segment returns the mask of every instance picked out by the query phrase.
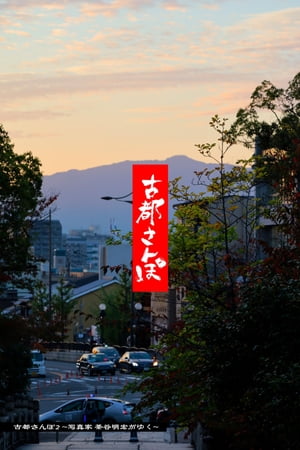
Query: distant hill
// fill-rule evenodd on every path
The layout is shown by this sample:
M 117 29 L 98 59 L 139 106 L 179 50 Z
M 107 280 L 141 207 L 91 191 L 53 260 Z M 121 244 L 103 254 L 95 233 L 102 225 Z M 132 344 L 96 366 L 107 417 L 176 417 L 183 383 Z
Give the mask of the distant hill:
M 216 164 L 208 164 L 191 159 L 185 156 L 175 156 L 165 160 L 141 161 L 126 161 L 83 170 L 71 170 L 44 177 L 43 190 L 45 195 L 59 194 L 53 219 L 57 219 L 61 221 L 64 233 L 74 229 L 86 229 L 91 226 L 96 227 L 99 233 L 108 233 L 112 224 L 125 232 L 131 229 L 131 208 L 129 204 L 116 201 L 104 201 L 99 197 L 108 196 L 120 196 L 131 192 L 132 164 L 169 164 L 169 180 L 182 176 L 182 184 L 190 185 L 194 177 L 194 170 L 200 171 L 205 167 L 214 167 Z M 172 205 L 170 205 L 170 215 L 172 212 Z

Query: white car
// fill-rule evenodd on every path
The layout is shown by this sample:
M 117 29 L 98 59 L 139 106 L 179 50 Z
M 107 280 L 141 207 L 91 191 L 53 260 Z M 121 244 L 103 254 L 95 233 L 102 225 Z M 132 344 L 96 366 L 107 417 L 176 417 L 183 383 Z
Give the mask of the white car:
M 88 418 L 88 412 L 95 408 L 99 410 L 105 411 L 101 419 L 101 423 L 113 424 L 114 423 L 132 423 L 132 411 L 135 405 L 132 403 L 122 400 L 105 397 L 92 396 L 90 397 L 84 397 L 78 398 L 63 404 L 49 411 L 39 415 L 39 423 L 82 423 L 89 422 Z
M 45 361 L 43 353 L 38 350 L 32 350 L 31 353 L 32 365 L 28 370 L 30 377 L 45 377 L 46 375 L 46 370 Z

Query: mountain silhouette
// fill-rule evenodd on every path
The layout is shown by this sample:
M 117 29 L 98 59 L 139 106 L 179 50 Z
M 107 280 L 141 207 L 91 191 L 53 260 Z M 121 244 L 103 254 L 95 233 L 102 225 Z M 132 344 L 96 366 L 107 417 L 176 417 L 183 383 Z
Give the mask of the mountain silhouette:
M 47 196 L 58 194 L 58 199 L 55 204 L 54 211 L 52 215 L 53 219 L 60 220 L 64 233 L 77 229 L 87 229 L 94 226 L 99 233 L 108 234 L 112 226 L 124 232 L 131 230 L 131 205 L 113 200 L 109 201 L 101 200 L 102 196 L 121 196 L 132 192 L 132 164 L 168 164 L 169 170 L 169 180 L 182 176 L 181 184 L 191 185 L 195 176 L 194 171 L 200 171 L 207 167 L 213 168 L 216 164 L 208 164 L 180 155 L 161 160 L 127 161 L 81 170 L 70 170 L 43 177 L 43 193 Z M 192 190 L 196 192 L 201 189 L 194 185 Z M 170 202 L 169 214 L 172 214 L 172 203 Z

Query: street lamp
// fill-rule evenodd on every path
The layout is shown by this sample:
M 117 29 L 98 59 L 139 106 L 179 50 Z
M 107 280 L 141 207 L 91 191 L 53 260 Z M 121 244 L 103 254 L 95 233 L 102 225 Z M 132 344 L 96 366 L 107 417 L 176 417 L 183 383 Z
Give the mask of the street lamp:
M 110 196 L 105 196 L 100 198 L 103 200 L 114 200 L 122 202 L 126 202 L 127 203 L 132 204 L 132 199 L 126 200 L 126 198 L 132 195 L 132 192 L 130 192 L 130 193 L 123 196 L 114 197 Z
M 135 310 L 138 311 L 142 310 L 142 304 L 138 302 L 138 303 L 135 304 L 134 307 L 135 305 Z
M 48 295 L 49 311 L 50 321 L 52 317 L 52 257 L 53 259 L 52 250 L 52 212 L 50 207 L 49 214 L 49 265 L 48 284 Z
M 102 302 L 99 306 L 100 314 L 100 342 L 101 344 L 104 343 L 104 328 L 103 319 L 105 315 L 106 305 L 103 303 Z
M 135 340 L 134 337 L 134 332 L 133 328 L 134 322 L 134 312 L 135 308 L 134 299 L 134 293 L 131 287 L 131 310 L 130 331 L 130 345 L 132 346 Z M 127 199 L 127 198 L 132 196 L 132 192 L 131 192 L 127 194 L 126 195 L 114 197 L 115 196 L 107 196 L 99 197 L 103 200 L 108 200 L 106 201 L 114 200 L 127 203 L 132 204 L 132 199 Z
M 136 312 L 140 312 L 141 311 L 143 307 L 141 303 L 138 302 L 134 304 L 134 310 L 132 316 L 132 324 L 131 329 L 133 330 L 131 336 L 131 345 L 137 346 L 136 345 L 136 336 L 137 324 L 135 319 L 136 315 Z M 132 303 L 133 305 L 133 302 Z

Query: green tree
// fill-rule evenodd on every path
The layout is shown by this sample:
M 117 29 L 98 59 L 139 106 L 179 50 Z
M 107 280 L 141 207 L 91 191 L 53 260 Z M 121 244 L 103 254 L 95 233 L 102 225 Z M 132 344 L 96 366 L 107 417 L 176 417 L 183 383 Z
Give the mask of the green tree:
M 228 301 L 234 302 L 236 281 L 241 275 L 244 267 L 255 259 L 256 249 L 254 238 L 256 223 L 256 206 L 253 189 L 256 180 L 254 172 L 249 169 L 250 161 L 239 161 L 239 165 L 232 167 L 225 165 L 224 160 L 226 154 L 238 140 L 238 133 L 235 127 L 225 128 L 226 121 L 215 115 L 210 124 L 219 136 L 219 160 L 211 154 L 215 145 L 206 144 L 197 146 L 201 155 L 214 160 L 217 165 L 213 170 L 205 169 L 201 172 L 195 172 L 197 179 L 197 185 L 205 186 L 205 191 L 198 194 L 192 191 L 190 186 L 179 186 L 179 178 L 171 181 L 170 192 L 171 196 L 177 200 L 175 220 L 171 221 L 169 242 L 170 246 L 169 254 L 171 277 L 172 282 L 178 286 L 185 286 L 190 293 L 202 303 L 204 298 L 212 288 L 211 295 L 215 298 L 216 285 L 222 292 L 221 304 L 226 291 Z
M 137 302 L 141 300 L 142 296 L 141 292 L 135 295 L 133 300 L 131 285 L 131 269 L 124 265 L 120 265 L 116 266 L 106 266 L 101 269 L 106 273 L 108 270 L 115 273 L 119 281 L 119 287 L 117 291 L 112 294 L 103 293 L 101 298 L 107 307 L 105 315 L 99 324 L 106 329 L 104 339 L 106 343 L 122 345 L 128 345 L 128 338 L 131 334 L 131 328 L 133 320 L 134 308 L 133 301 Z M 111 245 L 118 245 L 122 242 L 118 239 L 113 240 Z M 150 336 L 144 336 L 143 342 L 147 342 Z
M 173 193 L 182 205 L 176 210 L 180 221 L 171 225 L 170 244 L 170 259 L 171 275 L 174 285 L 187 287 L 186 305 L 182 312 L 182 320 L 162 339 L 160 347 L 166 358 L 159 369 L 129 388 L 142 391 L 141 407 L 163 403 L 172 410 L 180 423 L 194 427 L 198 421 L 210 430 L 214 438 L 212 447 L 216 449 L 297 449 L 299 444 L 300 401 L 297 394 L 300 382 L 299 347 L 300 296 L 299 273 L 299 162 L 299 73 L 285 90 L 278 89 L 268 82 L 264 82 L 255 90 L 249 107 L 237 114 L 236 121 L 226 130 L 223 122 L 216 116 L 211 123 L 220 136 L 221 154 L 218 177 L 208 172 L 198 175 L 201 183 L 204 175 L 210 181 L 207 188 L 208 196 L 194 194 L 186 187 L 173 183 Z M 258 197 L 259 215 L 271 220 L 283 237 L 274 246 L 261 241 L 254 244 L 264 246 L 265 256 L 259 260 L 254 260 L 252 251 L 247 254 L 245 249 L 250 247 L 256 230 L 255 211 L 250 203 L 238 220 L 242 220 L 249 231 L 244 242 L 239 242 L 232 213 L 236 216 L 238 200 L 241 192 L 248 196 L 252 186 L 262 182 L 272 187 L 272 195 L 263 201 Z M 252 159 L 253 167 L 250 171 L 245 163 L 239 164 L 231 170 L 226 170 L 223 162 L 224 150 L 243 141 L 248 146 L 258 140 L 261 151 Z M 264 107 L 273 113 L 276 121 L 267 124 L 258 114 Z M 206 144 L 197 147 L 210 158 L 213 146 Z M 236 199 L 233 204 L 228 203 L 228 197 Z M 241 257 L 238 249 L 244 249 Z
M 53 318 L 59 331 L 61 342 L 64 342 L 65 336 L 66 328 L 70 323 L 69 316 L 74 306 L 72 302 L 70 301 L 72 296 L 72 286 L 62 277 L 59 281 L 57 287 L 57 293 L 52 296 L 51 321 Z
M 215 116 L 210 124 L 220 136 L 219 146 L 220 156 L 214 171 L 196 172 L 198 185 L 205 183 L 206 192 L 194 193 L 189 186 L 180 186 L 178 178 L 171 183 L 170 190 L 171 196 L 178 201 L 175 214 L 175 220 L 171 222 L 169 240 L 169 262 L 171 283 L 175 286 L 185 286 L 187 290 L 185 301 L 186 305 L 182 310 L 182 320 L 176 324 L 174 329 L 168 332 L 162 340 L 159 349 L 165 356 L 164 363 L 156 373 L 133 387 L 145 393 L 140 404 L 140 408 L 161 402 L 176 413 L 178 423 L 189 424 L 192 428 L 198 421 L 207 426 L 214 425 L 210 417 L 210 409 L 213 418 L 217 411 L 209 400 L 212 396 L 210 381 L 214 375 L 206 372 L 209 363 L 212 346 L 210 339 L 223 339 L 219 346 L 224 345 L 223 330 L 215 327 L 236 313 L 239 301 L 237 280 L 244 277 L 245 269 L 255 258 L 255 247 L 252 243 L 256 224 L 255 215 L 255 204 L 251 191 L 256 180 L 246 161 L 232 168 L 225 167 L 224 155 L 237 141 L 236 131 L 225 130 L 225 121 Z M 212 146 L 206 144 L 198 147 L 201 154 L 212 159 Z
M 0 173 L 0 246 L 1 250 L 0 269 L 0 289 L 6 281 L 15 282 L 24 282 L 26 274 L 33 274 L 36 268 L 35 261 L 30 251 L 31 241 L 30 242 L 29 230 L 34 219 L 39 217 L 47 206 L 55 199 L 53 198 L 47 199 L 43 197 L 41 191 L 42 183 L 41 162 L 29 152 L 22 154 L 16 154 L 8 134 L 0 124 L 0 162 L 1 166 Z
M 293 155 L 299 142 L 300 129 L 299 120 L 300 77 L 300 71 L 289 83 L 287 89 L 278 88 L 269 81 L 263 81 L 254 91 L 251 96 L 251 103 L 245 108 L 240 109 L 237 114 L 234 126 L 239 129 L 239 140 L 246 146 L 251 147 L 254 140 L 259 140 L 260 147 L 264 150 L 268 150 L 272 149 L 277 151 L 273 155 L 279 157 L 282 152 L 291 156 Z M 268 122 L 262 118 L 267 111 L 267 116 L 271 115 L 271 119 Z M 270 158 L 270 166 L 272 166 L 272 158 Z
M 104 342 L 113 345 L 126 345 L 130 324 L 130 299 L 131 277 L 130 271 L 124 264 L 119 266 L 109 268 L 117 274 L 120 282 L 118 289 L 112 293 L 102 293 L 102 299 L 107 307 L 103 318 L 99 320 L 99 324 L 104 332 L 102 335 Z
M 28 328 L 30 329 L 32 343 L 40 343 L 52 341 L 60 341 L 61 329 L 61 322 L 52 312 L 49 307 L 49 294 L 47 285 L 42 281 L 37 279 L 32 281 L 30 288 L 30 291 L 32 295 L 31 306 L 31 314 L 26 319 Z
M 289 243 L 299 246 L 300 240 L 299 213 L 300 205 L 299 196 L 294 195 L 300 192 L 300 166 L 299 162 L 300 152 L 300 123 L 299 119 L 300 111 L 300 71 L 295 76 L 286 89 L 277 88 L 270 81 L 263 81 L 261 85 L 256 88 L 251 97 L 251 101 L 248 107 L 240 110 L 237 114 L 236 126 L 240 128 L 241 141 L 247 145 L 256 141 L 256 154 L 255 158 L 257 185 L 263 186 L 262 197 L 259 193 L 259 214 L 264 216 L 278 224 L 278 229 L 282 232 L 281 241 L 283 245 L 287 235 L 294 241 Z M 267 112 L 273 119 L 268 122 L 259 118 Z
M 49 205 L 54 201 L 54 197 L 46 198 L 42 196 L 42 177 L 40 161 L 29 152 L 22 154 L 16 154 L 8 134 L 0 124 L 0 271 L 0 295 L 6 288 L 7 284 L 14 285 L 30 286 L 36 271 L 36 261 L 31 251 L 31 241 L 29 233 L 33 220 L 38 219 Z M 27 368 L 30 367 L 31 361 L 29 351 L 32 341 L 33 331 L 24 319 L 17 317 L 4 317 L 0 314 L 0 371 L 1 375 L 0 388 L 0 395 L 26 391 L 28 380 Z

